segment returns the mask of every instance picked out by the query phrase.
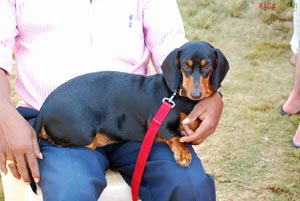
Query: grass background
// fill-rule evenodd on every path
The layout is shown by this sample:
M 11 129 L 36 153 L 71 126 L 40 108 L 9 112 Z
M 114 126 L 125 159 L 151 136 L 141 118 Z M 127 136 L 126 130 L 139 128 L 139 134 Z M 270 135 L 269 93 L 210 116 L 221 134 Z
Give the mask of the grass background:
M 286 100 L 292 87 L 294 67 L 289 62 L 291 51 L 289 45 L 293 27 L 292 21 L 293 9 L 286 6 L 288 1 L 281 0 L 267 1 L 276 7 L 272 9 L 260 9 L 259 5 L 263 1 L 247 0 L 224 1 L 210 0 L 177 0 L 185 25 L 187 36 L 190 40 L 206 40 L 223 52 L 229 61 L 231 69 L 223 84 L 222 91 L 224 95 L 224 110 L 217 131 L 201 145 L 194 146 L 201 158 L 206 171 L 215 177 L 218 201 L 262 200 L 281 201 L 285 200 L 292 201 L 300 200 L 300 151 L 291 147 L 290 143 L 300 120 L 299 116 L 286 117 L 279 115 L 278 110 Z M 3 197 L 0 189 L 0 201 Z M 16 99 L 14 92 L 11 96 Z

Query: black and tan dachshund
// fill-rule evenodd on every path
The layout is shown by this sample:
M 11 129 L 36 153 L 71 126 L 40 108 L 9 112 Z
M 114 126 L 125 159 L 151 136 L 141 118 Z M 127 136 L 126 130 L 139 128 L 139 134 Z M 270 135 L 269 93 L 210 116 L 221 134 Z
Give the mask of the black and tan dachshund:
M 170 97 L 174 92 L 178 93 L 174 99 L 176 106 L 171 110 L 158 132 L 158 139 L 168 144 L 174 153 L 174 158 L 179 165 L 184 167 L 188 166 L 191 160 L 191 154 L 184 144 L 178 141 L 181 135 L 179 127 L 181 114 L 188 114 L 197 102 L 211 95 L 217 91 L 229 68 L 227 60 L 220 50 L 213 47 L 208 42 L 194 41 L 185 44 L 181 47 L 174 50 L 168 55 L 162 65 L 163 74 L 158 74 L 147 76 L 118 72 L 107 71 L 85 74 L 72 79 L 63 84 L 51 93 L 45 101 L 37 117 L 34 127 L 36 131 L 42 139 L 46 139 L 56 145 L 63 146 L 85 146 L 94 149 L 99 146 L 104 146 L 108 144 L 130 141 L 142 141 L 147 130 L 150 122 L 160 106 L 164 98 Z

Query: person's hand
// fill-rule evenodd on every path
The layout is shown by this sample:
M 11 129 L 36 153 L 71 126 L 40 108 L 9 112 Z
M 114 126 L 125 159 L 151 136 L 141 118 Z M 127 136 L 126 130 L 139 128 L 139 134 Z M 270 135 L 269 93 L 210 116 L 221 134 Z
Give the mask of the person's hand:
M 184 131 L 182 131 L 183 137 L 179 138 L 181 142 L 189 142 L 195 145 L 202 143 L 205 139 L 213 133 L 214 133 L 216 129 L 222 113 L 223 107 L 223 103 L 221 95 L 218 93 L 216 93 L 212 95 L 212 96 L 200 101 L 200 102 L 195 105 L 193 109 L 188 116 L 184 119 L 182 123 L 183 125 Z M 196 120 L 198 118 L 202 121 L 199 127 L 194 131 L 188 126 L 188 124 Z
M 35 182 L 37 183 L 40 179 L 40 175 L 38 165 L 37 158 L 42 159 L 42 155 L 40 151 L 35 131 L 30 125 L 16 110 L 13 106 L 9 104 L 5 104 L 5 108 L 3 104 L 0 108 L 0 165 L 1 171 L 6 175 L 8 171 L 7 168 L 7 164 L 15 178 L 19 179 L 23 179 L 25 183 L 30 184 L 29 170 L 30 171 Z

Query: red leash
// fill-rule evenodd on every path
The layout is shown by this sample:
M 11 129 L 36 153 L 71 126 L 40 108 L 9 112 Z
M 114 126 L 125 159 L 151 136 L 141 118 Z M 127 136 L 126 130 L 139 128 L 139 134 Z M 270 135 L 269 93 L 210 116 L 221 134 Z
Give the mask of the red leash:
M 155 138 L 158 131 L 161 125 L 171 109 L 175 106 L 175 104 L 172 99 L 175 97 L 176 93 L 175 93 L 169 98 L 164 98 L 162 102 L 163 102 L 152 120 L 148 129 L 146 133 L 139 152 L 135 167 L 132 178 L 131 186 L 132 198 L 133 201 L 137 201 L 138 199 L 138 194 L 140 185 L 146 162 Z

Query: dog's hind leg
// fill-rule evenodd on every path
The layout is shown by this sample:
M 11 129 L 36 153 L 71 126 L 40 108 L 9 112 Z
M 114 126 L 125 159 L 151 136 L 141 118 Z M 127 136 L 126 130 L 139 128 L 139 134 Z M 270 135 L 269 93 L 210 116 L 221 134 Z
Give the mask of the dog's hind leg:
M 96 149 L 97 147 L 101 147 L 109 144 L 116 143 L 118 142 L 110 139 L 102 133 L 97 133 L 93 138 L 92 142 L 89 145 L 85 146 L 85 147 L 93 149 Z

